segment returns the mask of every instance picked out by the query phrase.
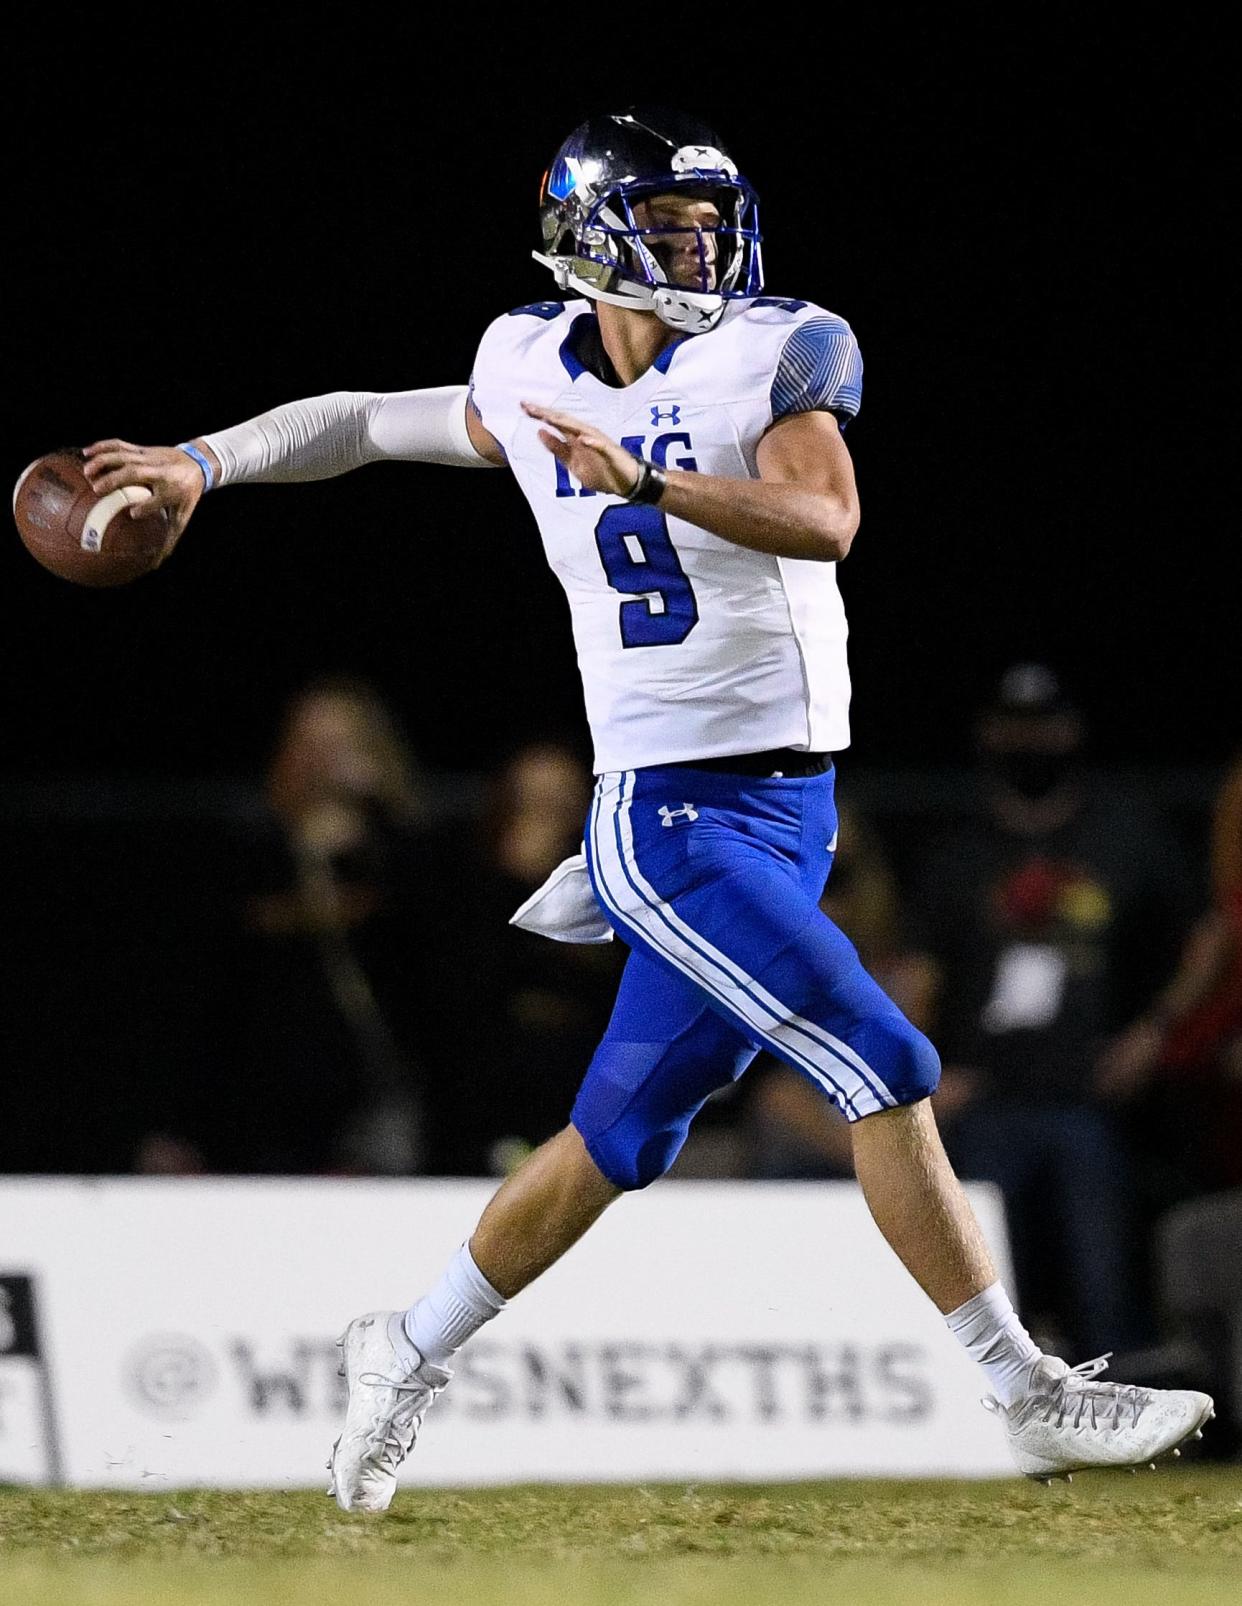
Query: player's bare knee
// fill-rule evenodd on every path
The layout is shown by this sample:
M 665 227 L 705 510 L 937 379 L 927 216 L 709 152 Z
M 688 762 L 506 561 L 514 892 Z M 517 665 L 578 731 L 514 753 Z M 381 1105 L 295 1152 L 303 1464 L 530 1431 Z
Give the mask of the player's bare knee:
M 614 1197 L 621 1185 L 612 1178 L 601 1164 L 591 1145 L 587 1143 L 582 1134 L 573 1124 L 569 1124 L 549 1142 L 557 1148 L 558 1158 L 570 1174 L 569 1179 L 578 1195 L 601 1195 Z

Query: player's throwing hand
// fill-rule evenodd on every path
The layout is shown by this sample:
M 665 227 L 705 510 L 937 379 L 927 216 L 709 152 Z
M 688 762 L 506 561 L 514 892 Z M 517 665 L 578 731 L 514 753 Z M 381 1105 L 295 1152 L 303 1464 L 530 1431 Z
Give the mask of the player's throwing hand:
M 521 408 L 530 416 L 552 426 L 552 430 L 540 429 L 538 433 L 542 443 L 577 481 L 587 490 L 627 496 L 635 489 L 640 472 L 635 458 L 627 449 L 573 415 L 543 407 L 524 401 Z
M 144 486 L 152 492 L 151 500 L 130 511 L 148 516 L 161 508 L 167 511 L 170 532 L 174 540 L 182 534 L 205 489 L 204 471 L 180 447 L 144 447 L 119 439 L 104 439 L 84 448 L 84 472 L 93 489 L 101 497 L 125 486 Z

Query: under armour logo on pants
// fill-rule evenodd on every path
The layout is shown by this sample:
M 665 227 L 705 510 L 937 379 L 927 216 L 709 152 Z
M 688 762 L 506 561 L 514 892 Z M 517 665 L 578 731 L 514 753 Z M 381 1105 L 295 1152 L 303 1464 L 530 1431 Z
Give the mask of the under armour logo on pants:
M 683 816 L 690 821 L 696 820 L 699 816 L 696 808 L 689 803 L 684 803 L 681 808 L 674 810 L 669 809 L 668 806 L 660 806 L 659 812 L 664 827 L 672 827 L 674 820 Z

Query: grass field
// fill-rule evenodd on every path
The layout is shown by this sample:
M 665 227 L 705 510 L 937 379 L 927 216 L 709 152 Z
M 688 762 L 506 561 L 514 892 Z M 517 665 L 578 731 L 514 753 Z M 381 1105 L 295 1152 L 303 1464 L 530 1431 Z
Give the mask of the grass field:
M 1020 1481 L 975 1484 L 858 1482 L 752 1486 L 529 1487 L 486 1491 L 405 1491 L 385 1518 L 349 1517 L 315 1494 L 188 1492 L 140 1495 L 0 1489 L 0 1601 L 9 1606 L 301 1606 L 301 1602 L 369 1600 L 494 1606 L 746 1606 L 837 1601 L 859 1606 L 908 1601 L 924 1606 L 1070 1606 L 1175 1606 L 1242 1601 L 1242 1468 L 1181 1468 L 1140 1476 L 1094 1474 L 1050 1489 Z

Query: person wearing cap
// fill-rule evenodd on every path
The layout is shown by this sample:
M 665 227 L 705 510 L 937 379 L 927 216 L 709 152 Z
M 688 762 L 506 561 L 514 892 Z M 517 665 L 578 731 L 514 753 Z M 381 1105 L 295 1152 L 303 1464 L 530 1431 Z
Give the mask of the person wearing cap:
M 975 725 L 979 809 L 931 855 L 916 898 L 924 949 L 940 973 L 937 1031 L 946 1066 L 941 1102 L 950 1153 L 962 1176 L 995 1182 L 1005 1194 L 1019 1288 L 1028 1311 L 1040 1314 L 1063 1343 L 1130 1348 L 1148 1337 L 1141 1290 L 1135 1182 L 1121 1128 L 1096 1091 L 1097 1064 L 1106 1044 L 1155 992 L 1185 924 L 1182 858 L 1157 812 L 1138 798 L 1113 794 L 1091 779 L 1084 768 L 1086 721 L 1055 673 L 1042 663 L 1009 667 Z

